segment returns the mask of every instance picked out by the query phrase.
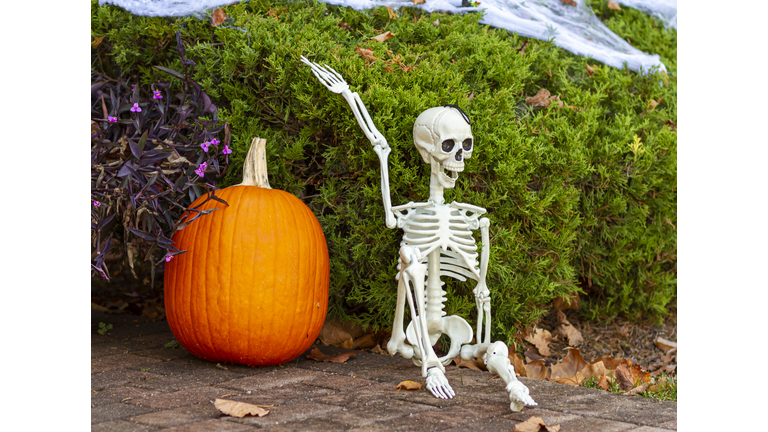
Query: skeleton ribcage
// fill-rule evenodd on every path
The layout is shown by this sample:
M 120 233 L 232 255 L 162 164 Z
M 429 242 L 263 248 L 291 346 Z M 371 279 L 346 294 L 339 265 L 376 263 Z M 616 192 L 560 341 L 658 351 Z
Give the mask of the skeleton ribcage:
M 409 209 L 407 214 L 398 214 L 403 229 L 405 233 L 401 245 L 406 245 L 420 250 L 422 258 L 422 263 L 427 263 L 430 253 L 440 248 L 440 276 L 448 276 L 463 281 L 468 279 L 479 280 L 479 268 L 477 246 L 471 230 L 477 219 L 477 215 L 467 216 L 466 212 L 449 206 L 448 205 Z

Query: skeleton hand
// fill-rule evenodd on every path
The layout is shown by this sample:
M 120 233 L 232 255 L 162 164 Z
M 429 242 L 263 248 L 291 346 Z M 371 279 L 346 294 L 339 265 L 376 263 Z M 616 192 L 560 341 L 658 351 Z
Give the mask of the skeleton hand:
M 327 87 L 331 92 L 339 94 L 343 93 L 345 90 L 349 90 L 349 87 L 341 75 L 332 68 L 326 65 L 323 67 L 316 63 L 311 62 L 302 55 L 301 57 L 301 61 L 310 67 L 313 73 L 323 85 Z
M 436 398 L 451 399 L 455 396 L 455 393 L 448 382 L 440 368 L 434 367 L 428 370 L 426 381 L 426 387 Z

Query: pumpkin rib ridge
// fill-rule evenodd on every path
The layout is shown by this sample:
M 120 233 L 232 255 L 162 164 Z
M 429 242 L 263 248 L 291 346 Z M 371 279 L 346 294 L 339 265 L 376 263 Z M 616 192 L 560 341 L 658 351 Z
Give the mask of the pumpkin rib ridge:
M 201 277 L 203 284 L 199 287 L 200 291 L 202 314 L 200 322 L 205 324 L 205 330 L 202 335 L 205 342 L 207 335 L 207 343 L 205 348 L 209 356 L 213 359 L 218 359 L 218 353 L 212 335 L 212 331 L 210 323 L 210 315 L 209 311 L 210 303 L 208 300 L 210 284 L 209 283 L 210 277 L 208 269 L 208 264 L 212 259 L 210 246 L 214 222 L 217 218 L 216 211 L 218 213 L 217 202 L 212 200 L 208 202 L 212 204 L 207 208 L 217 208 L 211 215 L 214 217 L 205 218 L 205 224 L 201 228 L 203 232 L 202 240 L 205 246 L 202 250 L 202 256 L 203 262 L 201 267 L 202 271 Z
M 273 273 L 272 278 L 272 284 L 274 288 L 274 295 L 273 299 L 277 304 L 277 297 L 278 263 L 277 259 L 280 255 L 280 248 L 284 243 L 284 237 L 279 225 L 280 218 L 281 216 L 279 206 L 273 196 L 271 196 L 272 207 L 272 211 L 270 214 L 274 215 L 273 229 L 276 233 L 275 246 L 273 257 L 274 260 L 271 264 Z M 283 347 L 279 345 L 279 338 L 271 338 L 274 344 L 271 356 L 270 363 L 273 363 L 277 361 L 277 354 Z M 268 328 L 268 333 L 275 335 L 273 331 L 281 323 L 275 322 L 278 314 L 272 313 Z
M 254 325 L 258 325 L 259 318 L 254 324 L 254 318 L 258 318 L 263 314 L 262 306 L 264 302 L 254 297 L 261 297 L 257 295 L 263 291 L 263 279 L 256 280 L 259 273 L 256 268 L 258 255 L 259 259 L 263 261 L 263 252 L 257 250 L 261 245 L 261 233 L 264 221 L 263 212 L 268 195 L 260 188 L 256 186 L 249 186 L 244 193 L 248 198 L 243 200 L 246 214 L 246 221 L 245 226 L 253 229 L 253 244 L 248 254 L 250 259 L 248 263 L 241 265 L 241 271 L 250 271 L 249 277 L 243 278 L 249 286 L 244 297 L 247 301 L 246 305 L 247 321 L 247 334 L 245 340 L 245 352 L 247 356 L 246 361 L 263 365 L 263 360 L 256 361 L 253 351 L 260 351 L 265 345 L 259 337 L 260 331 L 254 331 Z M 251 211 L 252 207 L 256 211 Z
M 226 327 L 226 334 L 225 338 L 230 360 L 234 359 L 235 355 L 232 346 L 232 333 L 231 329 L 232 303 L 233 292 L 232 291 L 234 275 L 236 270 L 235 263 L 236 257 L 232 247 L 235 235 L 238 225 L 239 214 L 244 192 L 244 188 L 237 187 L 230 193 L 232 199 L 227 201 L 232 207 L 231 209 L 234 214 L 234 221 L 231 222 L 230 236 L 225 243 L 225 248 L 230 255 L 229 260 L 229 279 L 226 284 L 227 292 L 227 310 L 225 322 L 227 324 L 221 328 Z M 240 193 L 235 200 L 235 192 L 239 190 Z
M 298 356 L 304 351 L 309 339 L 309 335 L 316 319 L 315 314 L 317 308 L 315 299 L 316 283 L 316 271 L 306 277 L 305 288 L 309 299 L 305 305 L 304 312 L 304 323 L 302 333 L 306 335 L 303 340 L 299 337 L 302 342 L 298 344 L 293 355 Z M 307 254 L 308 272 L 317 266 L 318 257 L 316 252 L 317 234 L 314 229 L 313 219 L 314 215 L 308 207 L 304 203 L 299 200 L 301 205 L 297 204 L 298 210 L 302 215 L 304 223 L 303 231 L 309 233 L 308 238 Z
M 193 323 L 189 306 L 192 301 L 192 282 L 191 269 L 193 265 L 195 257 L 194 239 L 197 235 L 198 225 L 199 219 L 184 227 L 185 230 L 190 230 L 186 233 L 190 238 L 186 241 L 187 257 L 180 273 L 182 277 L 180 286 L 179 295 L 181 299 L 180 306 L 177 310 L 180 316 L 180 327 L 183 327 L 184 341 L 188 346 L 184 348 L 196 355 L 199 354 L 199 350 L 195 349 L 193 332 L 194 330 Z M 191 211 L 189 217 L 193 217 Z
M 314 217 L 314 213 L 309 208 L 308 210 L 313 217 L 311 221 L 314 228 L 316 245 L 316 264 L 321 261 L 323 266 L 315 265 L 315 277 L 316 283 L 313 295 L 314 301 L 322 304 L 318 311 L 318 316 L 313 321 L 312 333 L 317 337 L 324 322 L 327 315 L 327 311 L 329 291 L 330 262 L 327 247 L 327 243 L 322 228 L 318 219 Z
M 299 304 L 302 297 L 301 275 L 302 275 L 301 269 L 302 259 L 301 252 L 302 238 L 304 231 L 300 230 L 295 210 L 295 206 L 290 198 L 296 198 L 286 192 L 279 194 L 284 203 L 284 207 L 290 215 L 293 221 L 292 226 L 286 228 L 286 232 L 292 233 L 291 245 L 293 250 L 299 249 L 296 257 L 294 255 L 294 264 L 299 268 L 295 270 L 296 273 L 290 272 L 291 275 L 298 275 L 297 280 L 290 280 L 289 282 L 293 287 L 295 296 L 293 302 L 294 308 L 288 331 L 284 338 L 284 347 L 280 350 L 283 361 L 288 361 L 293 359 L 287 357 L 285 353 L 292 353 L 294 349 L 292 341 L 296 340 L 294 337 L 297 321 L 301 321 L 303 317 L 298 314 Z
M 208 350 L 205 349 L 201 333 L 200 324 L 201 320 L 199 308 L 199 304 L 203 301 L 200 294 L 200 284 L 199 263 L 205 255 L 201 245 L 202 239 L 206 234 L 203 228 L 203 222 L 206 218 L 202 217 L 195 221 L 197 225 L 192 245 L 195 252 L 194 259 L 189 273 L 190 277 L 190 292 L 189 313 L 191 325 L 193 326 L 191 333 L 193 337 L 195 345 L 195 351 L 199 353 L 200 357 L 210 361 Z M 208 205 L 202 205 L 199 210 L 208 210 Z
M 213 276 L 213 281 L 211 289 L 215 289 L 213 299 L 214 300 L 210 305 L 212 310 L 208 315 L 208 322 L 210 331 L 215 339 L 213 346 L 215 352 L 218 360 L 226 360 L 226 352 L 221 344 L 222 338 L 221 325 L 222 321 L 221 300 L 221 293 L 223 286 L 221 282 L 222 251 L 221 244 L 222 225 L 224 224 L 226 216 L 224 212 L 228 209 L 223 204 L 217 203 L 222 206 L 212 214 L 216 217 L 211 221 L 212 229 L 212 237 L 209 241 L 209 260 L 212 253 L 215 260 L 215 264 L 216 270 Z M 222 193 L 223 197 L 229 194 Z M 208 278 L 208 273 L 206 270 L 206 278 Z M 211 325 L 212 321 L 216 326 Z M 212 312 L 215 311 L 215 316 Z

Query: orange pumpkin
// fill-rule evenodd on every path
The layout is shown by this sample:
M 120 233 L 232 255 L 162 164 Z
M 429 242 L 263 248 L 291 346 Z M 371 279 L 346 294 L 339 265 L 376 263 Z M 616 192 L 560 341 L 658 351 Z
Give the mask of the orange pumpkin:
M 330 267 L 326 241 L 321 226 L 309 208 L 298 198 L 286 192 L 269 188 L 266 172 L 265 139 L 255 138 L 245 163 L 243 184 L 217 191 L 216 195 L 228 202 L 229 207 L 210 199 L 198 209 L 203 210 L 218 207 L 215 211 L 194 221 L 172 237 L 176 247 L 187 252 L 174 257 L 165 267 L 165 301 L 167 318 L 171 329 L 180 344 L 192 354 L 209 361 L 261 366 L 282 364 L 295 358 L 309 348 L 319 334 L 327 313 Z M 204 201 L 201 196 L 191 207 Z

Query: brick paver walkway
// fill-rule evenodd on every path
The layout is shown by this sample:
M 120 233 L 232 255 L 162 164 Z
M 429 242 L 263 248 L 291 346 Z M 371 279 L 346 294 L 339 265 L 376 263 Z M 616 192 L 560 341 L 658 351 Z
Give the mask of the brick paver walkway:
M 251 431 L 267 427 L 271 431 L 460 431 L 513 431 L 515 424 L 538 415 L 550 425 L 561 424 L 561 431 L 621 431 L 642 432 L 676 430 L 677 404 L 536 380 L 522 379 L 539 405 L 514 414 L 510 411 L 508 396 L 503 390 L 502 381 L 489 373 L 448 367 L 447 376 L 457 394 L 453 400 L 438 400 L 425 390 L 411 391 L 394 389 L 403 380 L 423 381 L 419 369 L 409 360 L 361 351 L 344 364 L 318 363 L 303 356 L 282 366 L 257 368 L 234 365 L 217 365 L 194 357 L 181 348 L 169 348 L 164 345 L 175 340 L 165 321 L 148 322 L 128 316 L 94 315 L 94 322 L 112 323 L 114 327 L 105 337 L 94 332 L 91 343 L 92 431 Z M 218 398 L 272 406 L 265 417 L 232 418 L 221 414 L 211 403 Z M 322 346 L 323 353 L 341 353 L 349 350 Z

